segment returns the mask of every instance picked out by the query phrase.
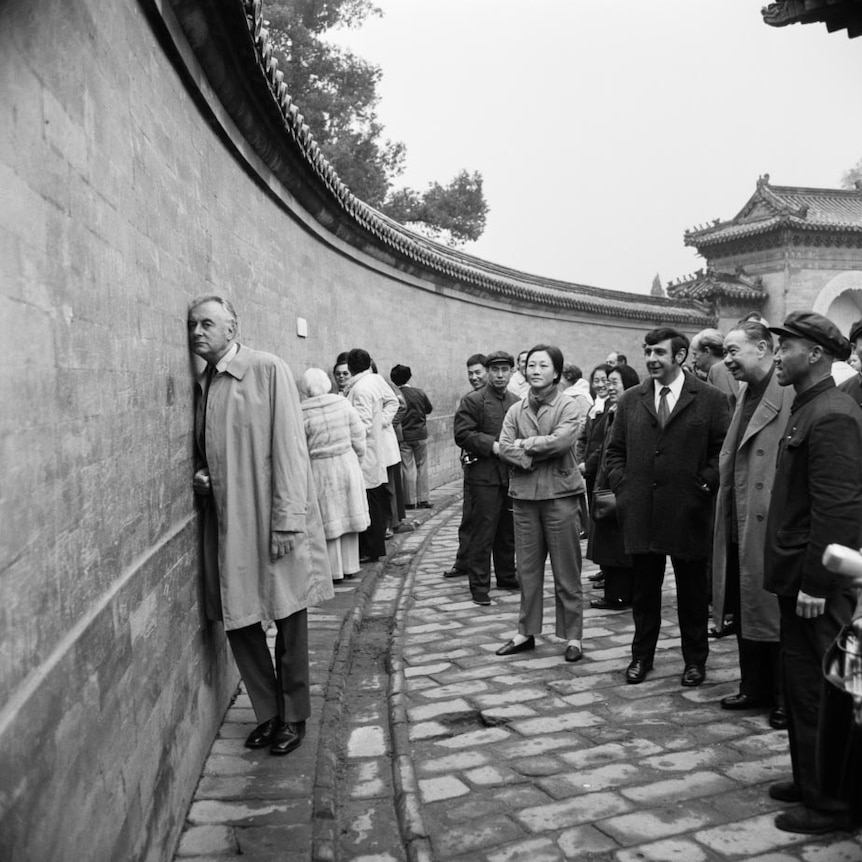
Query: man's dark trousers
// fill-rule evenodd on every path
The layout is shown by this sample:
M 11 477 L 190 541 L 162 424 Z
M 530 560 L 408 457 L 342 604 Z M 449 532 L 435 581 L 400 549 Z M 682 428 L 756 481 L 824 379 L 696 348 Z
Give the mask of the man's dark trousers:
M 706 559 L 688 560 L 671 557 L 677 588 L 678 614 L 684 664 L 706 665 L 709 650 L 708 637 L 709 594 L 706 570 Z M 633 584 L 633 618 L 635 625 L 635 633 L 632 644 L 632 659 L 653 660 L 661 624 L 661 608 L 662 586 L 666 564 L 666 556 L 661 554 L 633 554 L 634 571 Z
M 780 649 L 785 705 L 788 721 L 789 744 L 794 783 L 800 788 L 804 805 L 809 808 L 824 811 L 843 811 L 846 805 L 821 793 L 816 773 L 817 726 L 820 715 L 822 674 L 822 657 L 852 615 L 855 601 L 848 593 L 833 593 L 827 600 L 824 613 L 817 617 L 806 619 L 796 614 L 796 598 L 778 596 L 781 620 Z
M 471 590 L 476 595 L 487 595 L 490 588 L 490 562 L 493 554 L 495 575 L 498 583 L 516 581 L 514 528 L 507 485 L 481 485 L 465 484 L 465 510 L 469 500 L 470 522 L 470 535 L 467 554 L 467 567 Z

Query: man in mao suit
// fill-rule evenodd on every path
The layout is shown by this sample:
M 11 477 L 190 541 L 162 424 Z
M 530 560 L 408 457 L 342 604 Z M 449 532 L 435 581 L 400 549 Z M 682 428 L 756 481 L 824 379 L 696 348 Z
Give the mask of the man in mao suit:
M 793 391 L 779 384 L 775 372 L 773 336 L 762 323 L 749 321 L 738 324 L 724 339 L 725 366 L 742 385 L 736 407 L 719 458 L 720 487 L 717 501 L 713 550 L 713 616 L 720 632 L 726 613 L 734 614 L 740 672 L 739 693 L 722 698 L 721 707 L 726 710 L 770 709 L 769 722 L 774 729 L 785 729 L 787 724 L 780 684 L 779 659 L 779 613 L 777 599 L 763 588 L 763 550 L 778 447 L 790 413 Z
M 514 357 L 503 351 L 497 351 L 486 356 L 487 382 L 485 386 L 464 396 L 454 417 L 454 437 L 457 445 L 476 459 L 464 468 L 465 499 L 464 509 L 471 512 L 467 564 L 472 600 L 479 605 L 489 605 L 490 565 L 492 554 L 497 587 L 501 589 L 519 589 L 515 566 L 515 548 L 513 518 L 510 506 L 508 467 L 500 458 L 499 437 L 506 411 L 519 399 L 507 388 L 514 365 Z
M 849 622 L 855 606 L 855 594 L 846 582 L 826 569 L 822 560 L 825 548 L 832 542 L 858 549 L 862 541 L 862 415 L 853 399 L 838 390 L 831 373 L 833 360 L 849 357 L 849 344 L 832 322 L 815 312 L 801 311 L 790 313 L 781 326 L 769 328 L 780 337 L 774 363 L 780 385 L 794 388 L 795 396 L 780 447 L 767 525 L 764 564 L 764 587 L 777 595 L 780 612 L 780 650 L 793 780 L 779 782 L 768 788 L 771 798 L 803 804 L 778 814 L 774 824 L 781 830 L 815 835 L 848 827 L 847 803 L 830 797 L 820 788 L 816 751 L 824 654 L 845 624 Z
M 190 350 L 208 363 L 196 389 L 195 437 L 197 453 L 193 487 L 203 504 L 203 549 L 205 606 L 208 619 L 222 621 L 236 662 L 259 723 L 245 741 L 249 748 L 268 748 L 273 755 L 285 755 L 301 744 L 310 710 L 307 608 L 333 596 L 323 525 L 312 477 L 298 394 L 288 365 L 274 355 L 251 349 L 236 342 L 237 318 L 231 303 L 211 294 L 194 299 L 189 307 L 187 324 Z M 277 626 L 274 666 L 261 623 L 272 619 Z
M 667 326 L 646 333 L 644 349 L 649 380 L 626 391 L 621 397 L 606 454 L 609 485 L 615 492 L 626 553 L 634 557 L 633 610 L 635 632 L 632 644 L 632 659 L 626 671 L 626 681 L 635 685 L 643 681 L 651 669 L 661 624 L 661 591 L 667 556 L 671 556 L 676 582 L 684 668 L 680 684 L 694 687 L 704 682 L 708 647 L 708 602 L 707 557 L 712 531 L 713 496 L 719 487 L 718 458 L 730 416 L 725 394 L 682 370 L 689 348 L 688 337 Z

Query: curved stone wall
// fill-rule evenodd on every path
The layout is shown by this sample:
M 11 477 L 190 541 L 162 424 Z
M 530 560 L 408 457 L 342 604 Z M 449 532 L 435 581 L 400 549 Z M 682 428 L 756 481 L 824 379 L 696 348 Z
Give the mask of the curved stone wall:
M 138 4 L 85 0 L 6 0 L 0 6 L 0 266 L 0 305 L 7 335 L 7 373 L 2 376 L 0 538 L 0 858 L 12 860 L 161 859 L 170 856 L 202 761 L 236 681 L 220 629 L 206 625 L 199 605 L 197 525 L 191 492 L 191 369 L 185 342 L 185 305 L 195 293 L 229 294 L 239 310 L 241 341 L 283 355 L 297 372 L 312 363 L 328 367 L 339 349 L 367 347 L 384 371 L 397 362 L 408 363 L 436 406 L 431 421 L 432 482 L 450 478 L 456 470 L 450 415 L 466 384 L 462 363 L 475 350 L 518 349 L 542 339 L 562 345 L 567 355 L 589 367 L 614 347 L 635 354 L 644 330 L 668 320 L 691 332 L 710 321 L 691 306 L 544 280 L 441 249 L 408 234 L 352 198 L 328 170 L 284 93 L 258 31 L 258 6 L 238 0 L 143 0 Z M 307 337 L 297 335 L 297 318 L 307 321 Z

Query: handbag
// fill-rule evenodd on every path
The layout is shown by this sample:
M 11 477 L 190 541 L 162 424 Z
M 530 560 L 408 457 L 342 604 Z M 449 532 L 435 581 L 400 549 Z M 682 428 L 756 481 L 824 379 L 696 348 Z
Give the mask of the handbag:
M 592 503 L 592 516 L 594 520 L 599 521 L 615 516 L 617 507 L 615 492 L 610 489 L 600 489 L 594 491 Z
M 830 797 L 849 803 L 857 816 L 862 812 L 862 700 L 862 646 L 851 623 L 844 627 L 828 649 L 823 659 L 821 698 L 816 744 L 816 760 L 818 781 L 821 792 Z

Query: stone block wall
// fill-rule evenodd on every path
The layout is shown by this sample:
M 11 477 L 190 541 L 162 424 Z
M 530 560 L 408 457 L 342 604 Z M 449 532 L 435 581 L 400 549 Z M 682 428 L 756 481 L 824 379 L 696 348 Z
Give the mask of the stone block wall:
M 169 859 L 200 767 L 237 680 L 220 628 L 203 620 L 199 592 L 198 524 L 192 496 L 192 369 L 184 337 L 188 299 L 201 292 L 228 295 L 239 309 L 241 341 L 285 357 L 297 375 L 311 363 L 329 369 L 340 349 L 368 348 L 384 373 L 397 362 L 408 364 L 436 407 L 430 421 L 432 486 L 458 475 L 450 421 L 457 397 L 467 390 L 463 361 L 476 350 L 517 349 L 542 341 L 558 344 L 587 370 L 615 348 L 637 358 L 644 330 L 660 323 L 557 314 L 447 289 L 434 280 L 408 276 L 336 239 L 282 195 L 260 183 L 212 125 L 201 104 L 205 99 L 177 71 L 151 23 L 152 6 L 91 0 L 6 0 L 0 7 L 0 309 L 6 334 L 6 373 L 0 377 L 0 531 L 0 859 L 13 861 Z M 299 316 L 308 322 L 307 338 L 296 335 Z

